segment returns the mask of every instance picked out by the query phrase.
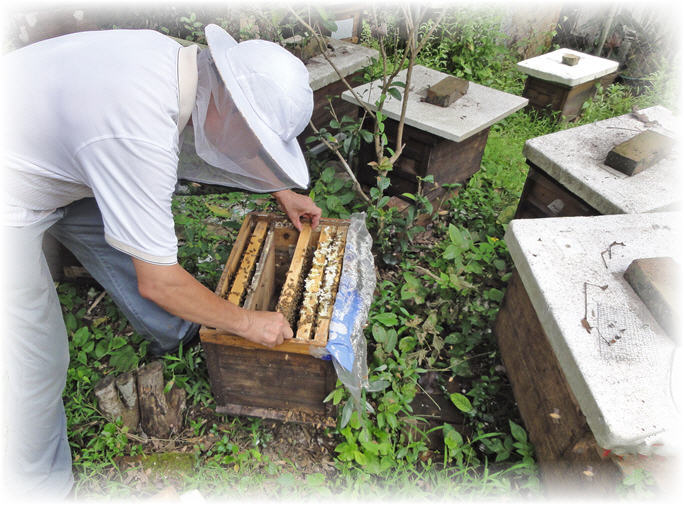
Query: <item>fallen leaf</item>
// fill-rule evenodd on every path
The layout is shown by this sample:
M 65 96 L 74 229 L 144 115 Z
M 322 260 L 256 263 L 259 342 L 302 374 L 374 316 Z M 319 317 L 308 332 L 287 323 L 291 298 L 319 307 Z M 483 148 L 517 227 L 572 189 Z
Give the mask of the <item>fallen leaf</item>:
M 586 317 L 581 320 L 582 327 L 583 326 L 588 333 L 591 333 L 592 327 L 587 320 Z

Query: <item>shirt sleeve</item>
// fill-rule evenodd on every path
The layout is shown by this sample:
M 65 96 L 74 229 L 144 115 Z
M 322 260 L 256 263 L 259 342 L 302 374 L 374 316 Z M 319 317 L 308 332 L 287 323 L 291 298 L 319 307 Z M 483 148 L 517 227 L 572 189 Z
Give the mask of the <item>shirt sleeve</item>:
M 133 139 L 108 138 L 91 142 L 77 152 L 76 159 L 85 180 L 92 190 L 102 214 L 106 241 L 113 247 L 142 261 L 157 264 L 177 264 L 177 247 L 171 201 L 176 182 L 176 173 L 178 161 L 177 153 L 149 142 Z

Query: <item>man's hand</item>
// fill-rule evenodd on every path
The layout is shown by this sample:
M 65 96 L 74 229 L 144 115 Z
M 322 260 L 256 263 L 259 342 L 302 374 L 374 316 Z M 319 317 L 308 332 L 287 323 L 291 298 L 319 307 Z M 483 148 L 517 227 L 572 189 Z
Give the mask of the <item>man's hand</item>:
M 280 206 L 290 219 L 297 230 L 301 231 L 302 228 L 301 217 L 308 217 L 311 223 L 313 229 L 318 225 L 322 211 L 308 196 L 298 194 L 290 190 L 284 190 L 273 193 Z
M 134 258 L 132 259 L 137 275 L 139 292 L 143 297 L 152 301 L 169 312 L 187 320 L 193 321 L 237 335 L 256 343 L 271 347 L 281 344 L 286 339 L 292 338 L 293 332 L 283 314 L 274 312 L 252 311 L 241 308 L 219 297 L 197 281 L 178 264 L 170 265 L 157 265 Z
M 291 339 L 293 336 L 293 332 L 286 319 L 282 314 L 277 312 L 255 311 L 245 311 L 247 322 L 247 326 L 240 332 L 242 337 L 255 343 L 269 347 L 273 347 L 282 344 L 285 339 Z

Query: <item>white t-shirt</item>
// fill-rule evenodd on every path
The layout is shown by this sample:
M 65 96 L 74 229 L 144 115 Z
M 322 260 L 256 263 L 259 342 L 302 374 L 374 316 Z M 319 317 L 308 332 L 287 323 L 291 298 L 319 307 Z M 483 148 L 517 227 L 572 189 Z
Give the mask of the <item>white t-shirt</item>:
M 38 221 L 58 208 L 85 197 L 94 196 L 102 213 L 106 240 L 113 247 L 145 261 L 161 264 L 174 264 L 178 260 L 171 201 L 176 181 L 179 146 L 178 122 L 179 116 L 178 63 L 179 44 L 166 36 L 150 30 L 116 30 L 77 33 L 43 41 L 22 48 L 3 57 L 1 73 L 4 77 L 2 150 L 3 156 L 3 225 L 24 226 Z

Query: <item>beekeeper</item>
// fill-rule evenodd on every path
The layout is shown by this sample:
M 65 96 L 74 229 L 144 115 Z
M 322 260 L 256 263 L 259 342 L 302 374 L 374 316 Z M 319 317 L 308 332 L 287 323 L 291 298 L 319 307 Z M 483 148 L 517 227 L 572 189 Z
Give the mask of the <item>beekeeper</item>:
M 41 246 L 44 233 L 50 233 L 66 246 L 112 297 L 136 330 L 149 340 L 152 353 L 161 354 L 192 338 L 202 323 L 268 346 L 278 345 L 293 334 L 281 313 L 246 311 L 215 295 L 179 266 L 171 203 L 176 182 L 182 133 L 191 116 L 196 153 L 207 165 L 191 168 L 184 178 L 258 192 L 271 192 L 299 230 L 304 217 L 316 225 L 322 212 L 309 198 L 290 190 L 308 187 L 308 171 L 296 138 L 304 129 L 312 113 L 313 96 L 304 64 L 278 45 L 257 39 L 238 43 L 220 27 L 210 24 L 205 31 L 209 48 L 197 54 L 197 46 L 183 47 L 168 37 L 150 30 L 121 30 L 77 33 L 35 43 L 3 56 L 3 196 L 4 267 L 2 293 L 6 299 L 2 357 L 3 455 L 5 492 L 57 498 L 67 495 L 73 482 L 62 395 L 69 361 L 68 341 L 60 305 Z

